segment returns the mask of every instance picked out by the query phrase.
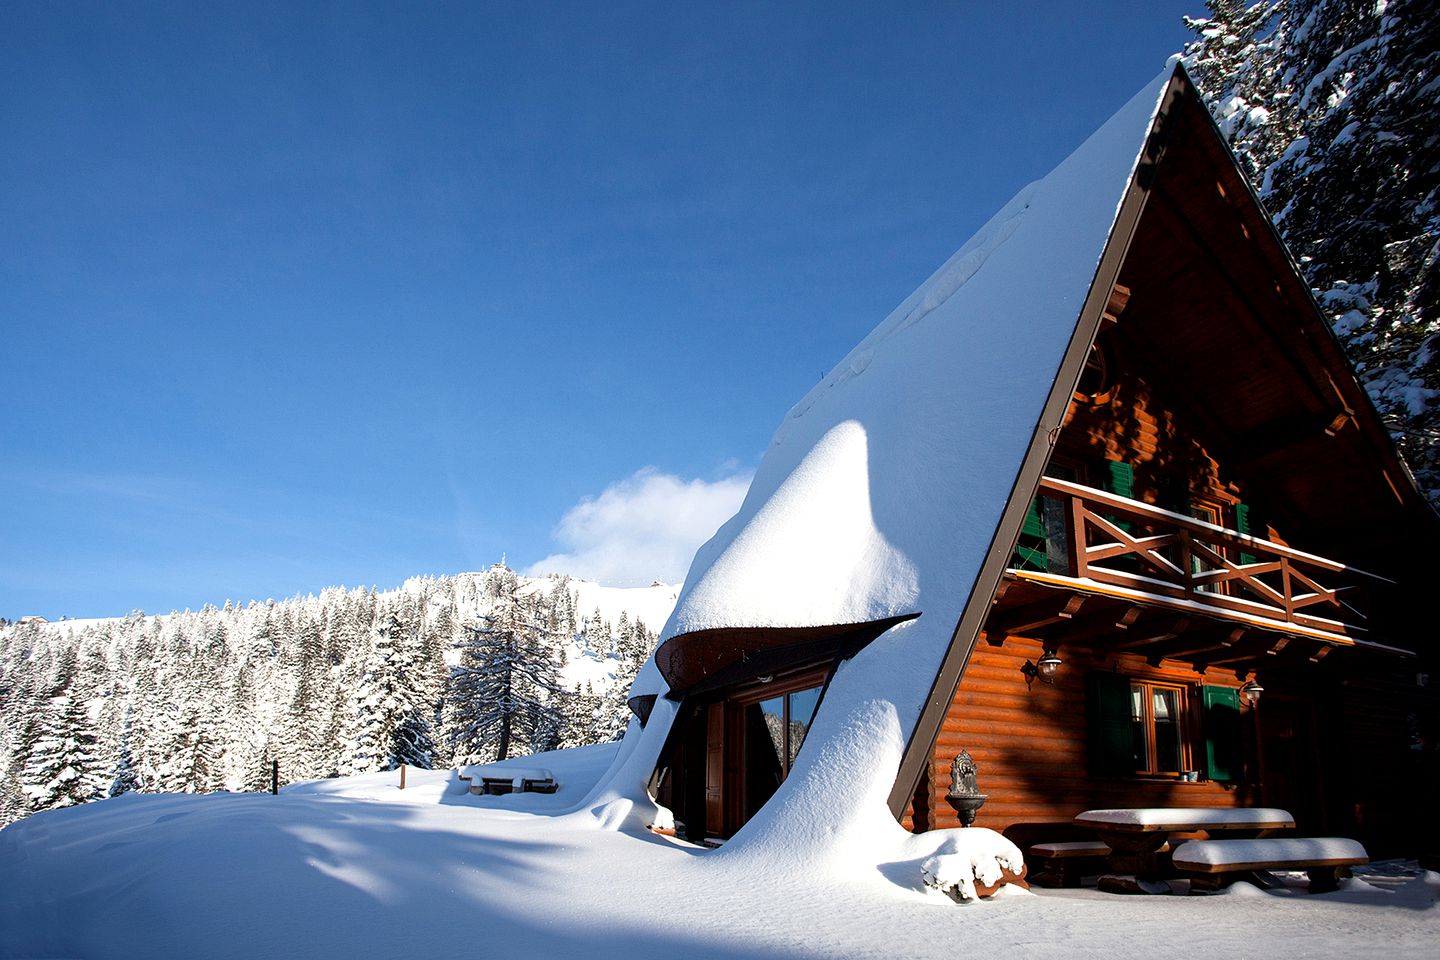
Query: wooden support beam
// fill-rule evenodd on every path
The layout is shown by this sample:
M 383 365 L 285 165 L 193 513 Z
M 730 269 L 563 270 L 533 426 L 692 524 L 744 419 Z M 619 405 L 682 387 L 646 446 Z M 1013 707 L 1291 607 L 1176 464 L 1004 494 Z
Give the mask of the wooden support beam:
M 1236 645 L 1250 632 L 1247 628 L 1219 625 L 1196 631 L 1192 631 L 1182 636 L 1155 644 L 1143 651 L 1152 666 L 1158 666 L 1162 659 L 1182 660 L 1209 653 L 1223 653 Z
M 1117 283 L 1112 289 L 1105 309 L 1102 314 L 1102 323 L 1116 323 L 1124 311 L 1132 292 L 1130 288 Z
M 1083 594 L 1070 594 L 1059 594 L 1055 597 L 1042 599 L 1017 607 L 992 613 L 983 628 L 987 641 L 992 645 L 1000 645 L 1007 636 L 1019 635 L 1056 622 L 1072 618 L 1089 599 Z
M 1225 666 L 1242 663 L 1252 663 L 1258 666 L 1273 666 L 1275 662 L 1269 658 L 1276 657 L 1299 638 L 1265 631 L 1255 633 L 1250 640 L 1235 645 L 1216 656 L 1197 657 L 1198 662 L 1202 662 L 1207 666 Z
M 1193 628 L 1196 624 L 1196 618 L 1183 614 L 1178 614 L 1148 619 L 1131 628 L 1125 641 L 1112 648 L 1118 650 L 1132 650 L 1147 647 L 1157 642 L 1169 640 L 1180 636 Z
M 1121 607 L 1109 604 L 1052 624 L 1045 631 L 1045 638 L 1058 644 L 1082 642 L 1105 636 L 1124 636 L 1145 610 L 1142 606 L 1132 604 Z

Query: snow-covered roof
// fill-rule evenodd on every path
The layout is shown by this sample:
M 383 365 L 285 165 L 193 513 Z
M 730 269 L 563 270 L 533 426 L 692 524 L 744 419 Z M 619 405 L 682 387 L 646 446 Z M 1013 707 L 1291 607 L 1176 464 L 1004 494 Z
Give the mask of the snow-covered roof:
M 696 555 L 677 606 L 660 639 L 722 627 L 809 626 L 865 622 L 919 611 L 922 620 L 904 631 L 907 648 L 929 634 L 946 643 L 1006 501 L 1089 289 L 1171 70 L 1165 70 L 1046 178 L 1027 186 L 855 348 L 783 418 L 739 511 Z
M 1023 189 L 787 413 L 766 452 L 739 512 L 698 551 L 661 642 L 697 631 L 854 624 L 919 613 L 919 618 L 895 626 L 842 666 L 832 681 L 796 766 L 774 799 L 727 848 L 740 846 L 779 819 L 793 838 L 800 820 L 830 831 L 837 810 L 884 799 L 998 527 L 1085 304 L 1175 67 L 1169 66 L 1047 176 Z M 622 751 L 608 789 L 603 781 L 592 800 L 629 795 L 649 774 L 675 711 L 657 709 L 641 737 Z M 633 693 L 665 692 L 664 681 L 651 663 L 637 680 Z

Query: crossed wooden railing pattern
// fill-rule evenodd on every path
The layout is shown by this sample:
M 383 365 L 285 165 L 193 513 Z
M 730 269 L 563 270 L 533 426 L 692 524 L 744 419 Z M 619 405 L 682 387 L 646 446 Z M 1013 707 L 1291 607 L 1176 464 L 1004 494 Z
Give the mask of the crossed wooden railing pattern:
M 1052 502 L 1046 516 L 1052 518 L 1054 504 L 1063 509 L 1063 552 L 1068 565 L 1067 576 L 1239 613 L 1335 633 L 1363 631 L 1364 616 L 1347 601 L 1346 592 L 1354 588 L 1356 576 L 1390 582 L 1344 564 L 1111 493 L 1047 476 L 1041 480 L 1041 497 Z

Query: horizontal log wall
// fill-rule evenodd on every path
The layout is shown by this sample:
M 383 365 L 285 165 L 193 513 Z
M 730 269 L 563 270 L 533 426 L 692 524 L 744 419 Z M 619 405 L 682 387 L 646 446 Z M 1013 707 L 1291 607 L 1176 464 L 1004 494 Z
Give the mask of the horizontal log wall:
M 1133 465 L 1136 497 L 1151 503 L 1162 504 L 1168 487 L 1183 479 L 1195 496 L 1233 505 L 1238 499 L 1236 488 L 1222 480 L 1221 469 L 1180 421 L 1158 401 L 1149 385 L 1134 372 L 1136 362 L 1131 356 L 1121 330 L 1106 333 L 1122 370 L 1117 374 L 1115 386 L 1102 403 L 1075 401 L 1071 403 L 1055 450 L 1057 456 L 1093 470 L 1100 460 L 1115 460 Z
M 1044 650 L 1041 641 L 1011 636 L 1000 648 L 981 640 L 971 659 L 933 750 L 929 790 L 933 805 L 933 827 L 946 828 L 960 825 L 946 799 L 951 761 L 964 748 L 977 762 L 979 790 L 990 795 L 975 824 L 1001 830 L 1017 822 L 1068 821 L 1076 814 L 1091 808 L 1151 806 L 1238 806 L 1252 802 L 1250 788 L 1211 782 L 1183 783 L 1170 779 L 1092 777 L 1087 771 L 1086 674 L 1092 670 L 1113 670 L 1128 675 L 1195 685 L 1189 700 L 1192 715 L 1200 709 L 1199 684 L 1239 687 L 1233 675 L 1213 671 L 1205 677 L 1169 663 L 1154 669 L 1137 656 L 1105 654 L 1090 646 L 1059 647 L 1065 662 L 1052 685 L 1037 680 L 1028 685 L 1021 666 L 1038 659 Z M 1192 756 L 1190 767 L 1204 771 L 1204 755 Z

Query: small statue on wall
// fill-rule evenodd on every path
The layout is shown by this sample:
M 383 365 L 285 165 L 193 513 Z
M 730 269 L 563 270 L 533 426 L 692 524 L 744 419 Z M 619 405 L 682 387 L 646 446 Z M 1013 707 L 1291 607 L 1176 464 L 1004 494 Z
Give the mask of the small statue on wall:
M 952 763 L 950 789 L 946 796 L 947 802 L 957 811 L 962 827 L 968 827 L 973 824 L 979 809 L 989 797 L 980 792 L 977 783 L 977 769 L 974 759 L 966 750 L 961 750 Z

